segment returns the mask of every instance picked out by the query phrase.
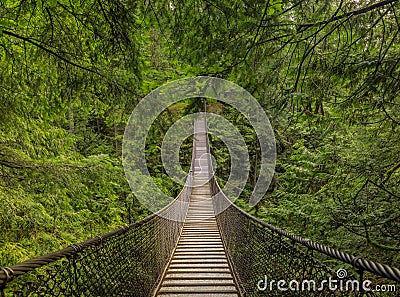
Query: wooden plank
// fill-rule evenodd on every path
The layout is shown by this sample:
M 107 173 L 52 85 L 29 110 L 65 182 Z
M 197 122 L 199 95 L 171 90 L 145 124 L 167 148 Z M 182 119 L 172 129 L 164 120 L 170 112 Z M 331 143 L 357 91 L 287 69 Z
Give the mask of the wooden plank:
M 203 156 L 207 151 L 206 145 L 205 122 L 201 121 L 195 123 L 196 131 L 195 135 L 196 143 L 194 175 L 193 185 L 197 185 L 192 190 L 189 206 L 182 232 L 174 253 L 165 274 L 162 279 L 156 296 L 169 297 L 237 297 L 239 296 L 227 259 L 216 221 L 212 201 L 210 186 L 208 182 L 209 169 L 208 158 Z

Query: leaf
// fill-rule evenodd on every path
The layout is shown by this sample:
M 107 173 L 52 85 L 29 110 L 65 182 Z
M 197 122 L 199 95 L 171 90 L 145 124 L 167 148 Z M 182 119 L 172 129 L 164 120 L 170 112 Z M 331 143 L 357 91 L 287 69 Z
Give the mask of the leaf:
M 270 7 L 269 9 L 268 7 L 267 15 L 270 16 L 274 14 L 275 12 L 275 8 L 274 7 Z
M 57 0 L 46 0 L 46 3 L 48 7 L 53 7 L 57 6 L 58 2 Z

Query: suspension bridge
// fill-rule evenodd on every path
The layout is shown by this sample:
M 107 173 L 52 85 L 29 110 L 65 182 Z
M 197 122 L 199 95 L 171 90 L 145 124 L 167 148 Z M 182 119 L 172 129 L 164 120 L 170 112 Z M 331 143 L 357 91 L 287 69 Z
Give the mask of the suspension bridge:
M 11 266 L 0 268 L 0 296 L 131 296 L 190 297 L 283 296 L 382 296 L 376 292 L 362 286 L 353 287 L 368 280 L 377 284 L 390 284 L 396 286 L 400 281 L 399 269 L 351 255 L 295 235 L 256 219 L 235 206 L 222 192 L 213 173 L 206 119 L 197 119 L 194 124 L 194 136 L 191 168 L 182 191 L 171 203 L 158 212 L 130 225 L 115 231 L 69 247 L 62 250 Z M 320 286 L 329 279 L 334 280 L 337 287 L 334 291 L 327 286 Z M 342 275 L 326 263 L 333 263 L 347 273 Z M 278 280 L 286 281 L 286 286 L 277 287 Z M 343 287 L 347 283 L 352 284 L 353 288 Z M 304 289 L 304 279 L 308 287 Z M 275 282 L 267 283 L 267 279 Z

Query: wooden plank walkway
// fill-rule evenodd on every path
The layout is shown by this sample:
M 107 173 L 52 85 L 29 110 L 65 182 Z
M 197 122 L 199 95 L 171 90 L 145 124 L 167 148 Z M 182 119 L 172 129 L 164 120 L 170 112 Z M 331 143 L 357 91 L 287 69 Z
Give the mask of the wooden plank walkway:
M 204 120 L 199 120 L 195 122 L 195 158 L 193 188 L 190 199 L 188 211 L 184 224 L 182 232 L 171 260 L 164 275 L 156 295 L 162 297 L 239 297 L 238 293 L 226 255 L 217 225 L 214 213 L 209 182 L 209 169 L 208 158 L 203 154 L 207 153 L 206 148 L 206 132 Z

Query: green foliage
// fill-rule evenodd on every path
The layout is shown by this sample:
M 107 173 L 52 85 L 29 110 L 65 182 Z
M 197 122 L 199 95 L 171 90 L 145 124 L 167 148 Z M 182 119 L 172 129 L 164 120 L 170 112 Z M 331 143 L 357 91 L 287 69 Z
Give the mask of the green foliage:
M 219 76 L 238 83 L 253 94 L 268 113 L 276 134 L 278 157 L 276 174 L 264 201 L 248 211 L 280 227 L 336 247 L 387 262 L 398 261 L 394 254 L 398 250 L 400 217 L 398 201 L 399 167 L 399 100 L 398 85 L 400 69 L 399 60 L 398 2 L 372 1 L 367 2 L 351 1 L 219 1 L 215 3 L 192 1 L 173 1 L 174 9 L 168 10 L 166 1 L 152 7 L 152 11 L 171 34 L 166 37 L 172 44 L 170 54 L 193 73 Z M 237 126 L 246 139 L 252 161 L 250 177 L 239 203 L 243 208 L 249 196 L 258 170 L 257 160 L 258 152 L 256 137 L 246 121 L 230 108 L 225 108 L 222 114 Z M 227 151 L 221 142 L 212 138 L 217 164 L 226 162 Z M 229 169 L 224 167 L 217 172 L 223 181 L 228 178 Z
M 53 159 L 36 164 L 31 162 L 23 169 L 3 169 L 3 184 L 1 188 L 2 197 L 0 223 L 2 227 L 1 234 L 3 248 L 2 253 L 6 252 L 7 246 L 21 247 L 23 249 L 18 253 L 26 255 L 21 259 L 12 253 L 2 259 L 2 265 L 9 265 L 11 259 L 13 263 L 23 260 L 32 255 L 40 255 L 117 228 L 127 223 L 127 203 L 124 198 L 129 192 L 120 163 L 108 155 L 91 155 L 90 157 L 77 160 Z M 18 183 L 13 183 L 16 178 L 20 179 Z
M 13 264 L 87 239 L 112 230 L 131 222 L 146 214 L 136 199 L 129 194 L 129 188 L 125 179 L 120 159 L 121 143 L 125 122 L 133 105 L 137 102 L 140 79 L 142 74 L 139 47 L 141 36 L 131 25 L 136 22 L 136 6 L 98 1 L 73 3 L 66 1 L 0 1 L 0 164 L 2 168 L 0 180 L 1 209 L 0 226 L 0 266 Z
M 148 214 L 130 192 L 120 162 L 121 144 L 125 123 L 137 102 L 145 95 L 167 81 L 189 76 L 204 75 L 221 77 L 237 83 L 253 94 L 270 117 L 277 141 L 278 162 L 274 179 L 263 201 L 252 209 L 246 204 L 256 181 L 260 165 L 260 150 L 257 137 L 248 121 L 233 108 L 208 100 L 208 109 L 225 117 L 241 132 L 249 150 L 251 173 L 238 205 L 253 214 L 280 227 L 332 246 L 389 263 L 398 263 L 400 217 L 399 208 L 400 152 L 399 125 L 399 1 L 303 1 L 276 0 L 264 1 L 205 1 L 191 0 L 130 2 L 126 1 L 4 1 L 0 3 L 0 178 L 0 265 L 7 265 L 75 243 L 134 221 Z M 174 105 L 164 111 L 151 128 L 146 143 L 146 159 L 152 178 L 165 193 L 174 196 L 181 190 L 164 172 L 160 155 L 162 140 L 167 130 L 177 119 L 200 108 L 196 101 L 188 99 Z M 220 139 L 212 136 L 211 141 L 218 166 L 217 173 L 222 185 L 229 175 L 230 154 Z M 191 138 L 182 143 L 180 154 L 181 166 L 187 170 L 190 163 Z

